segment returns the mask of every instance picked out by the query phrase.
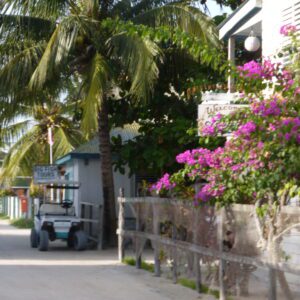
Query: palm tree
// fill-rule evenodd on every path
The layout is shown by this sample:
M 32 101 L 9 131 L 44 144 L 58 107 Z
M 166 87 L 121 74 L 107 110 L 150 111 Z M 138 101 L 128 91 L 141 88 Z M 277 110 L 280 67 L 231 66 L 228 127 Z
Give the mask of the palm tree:
M 71 105 L 51 99 L 42 103 L 31 105 L 20 105 L 18 110 L 11 115 L 11 111 L 7 111 L 3 107 L 0 119 L 2 126 L 0 136 L 2 141 L 10 146 L 9 150 L 4 159 L 0 177 L 0 183 L 9 182 L 19 175 L 27 176 L 32 174 L 33 166 L 39 164 L 49 164 L 48 128 L 52 128 L 53 142 L 53 159 L 56 159 L 71 151 L 83 141 L 83 136 L 78 125 L 74 124 L 73 116 L 69 113 L 73 111 L 73 103 Z
M 211 52 L 219 46 L 217 35 L 211 20 L 187 1 L 176 2 L 162 1 L 168 5 L 160 7 L 156 5 L 159 1 L 149 1 L 151 10 L 147 10 L 149 6 L 145 0 L 136 1 L 90 0 L 4 0 L 2 3 L 7 15 L 3 15 L 0 36 L 7 48 L 0 50 L 4 55 L 0 77 L 0 92 L 12 91 L 13 97 L 17 85 L 30 90 L 39 90 L 50 84 L 63 72 L 64 76 L 78 79 L 81 84 L 79 91 L 81 101 L 82 117 L 81 127 L 86 137 L 90 137 L 98 132 L 100 144 L 101 167 L 106 229 L 104 233 L 108 239 L 115 238 L 116 219 L 115 201 L 109 131 L 109 117 L 107 111 L 107 101 L 111 89 L 121 83 L 127 96 L 136 101 L 149 99 L 158 75 L 158 64 L 163 62 L 163 53 L 159 45 L 172 43 L 187 50 L 197 61 L 215 62 L 218 56 L 216 50 L 213 56 Z M 14 36 L 23 39 L 19 50 L 10 44 Z M 2 78 L 12 78 L 18 69 L 23 70 L 15 78 L 14 84 L 7 79 L 1 84 Z M 128 14 L 119 9 L 122 5 L 127 8 Z M 42 26 L 43 32 L 36 30 Z

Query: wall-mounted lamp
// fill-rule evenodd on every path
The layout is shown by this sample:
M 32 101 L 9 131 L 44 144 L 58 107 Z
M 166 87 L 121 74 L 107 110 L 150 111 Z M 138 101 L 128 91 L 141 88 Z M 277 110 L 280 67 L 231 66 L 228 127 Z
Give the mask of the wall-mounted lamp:
M 261 45 L 260 41 L 254 34 L 254 33 L 252 29 L 249 35 L 246 39 L 244 43 L 244 46 L 246 50 L 250 52 L 254 52 L 258 50 L 259 49 Z

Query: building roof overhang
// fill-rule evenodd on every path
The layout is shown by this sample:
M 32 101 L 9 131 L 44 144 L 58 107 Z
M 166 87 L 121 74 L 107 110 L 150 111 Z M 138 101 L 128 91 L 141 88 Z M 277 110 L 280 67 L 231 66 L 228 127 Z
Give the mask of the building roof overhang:
M 219 32 L 219 38 L 222 40 L 227 40 L 233 36 L 248 36 L 252 29 L 256 35 L 261 36 L 262 9 L 262 0 L 247 0 L 240 6 L 227 18 L 218 26 Z
M 65 164 L 70 161 L 74 159 L 98 159 L 100 158 L 100 154 L 98 153 L 72 153 L 72 152 L 68 154 L 57 159 L 55 162 L 57 165 L 61 165 Z

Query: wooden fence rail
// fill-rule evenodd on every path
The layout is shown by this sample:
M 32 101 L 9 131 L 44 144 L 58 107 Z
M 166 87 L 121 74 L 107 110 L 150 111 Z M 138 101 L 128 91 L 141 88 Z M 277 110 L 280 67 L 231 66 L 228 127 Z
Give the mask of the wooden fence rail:
M 212 257 L 219 261 L 219 278 L 220 300 L 225 300 L 225 289 L 223 280 L 224 274 L 225 262 L 231 262 L 240 264 L 266 268 L 270 270 L 282 271 L 300 276 L 300 266 L 288 264 L 283 262 L 274 264 L 266 259 L 241 255 L 223 251 L 223 243 L 224 237 L 222 221 L 222 217 L 224 213 L 222 208 L 218 212 L 218 239 L 219 243 L 218 250 L 206 247 L 200 246 L 196 244 L 197 236 L 193 236 L 193 242 L 188 242 L 176 239 L 176 225 L 172 229 L 172 237 L 161 236 L 159 230 L 159 224 L 158 215 L 156 212 L 156 208 L 161 205 L 170 205 L 190 207 L 192 210 L 192 205 L 187 202 L 179 200 L 150 197 L 130 198 L 118 197 L 119 207 L 118 229 L 117 231 L 119 244 L 118 245 L 119 260 L 122 261 L 125 255 L 124 240 L 128 236 L 137 242 L 143 240 L 150 240 L 154 246 L 154 272 L 156 277 L 161 275 L 160 266 L 159 251 L 157 245 L 161 244 L 172 249 L 173 263 L 173 282 L 177 283 L 177 251 L 180 250 L 192 254 L 194 258 L 196 285 L 197 290 L 201 293 L 201 266 L 198 259 L 202 256 Z M 141 204 L 153 204 L 153 233 L 147 233 L 142 231 L 139 210 Z M 136 208 L 136 230 L 125 230 L 125 204 L 134 204 Z M 234 205 L 234 211 L 253 212 L 253 206 L 249 205 Z M 284 207 L 285 213 L 300 215 L 300 211 L 299 207 Z M 141 251 L 136 246 L 136 267 L 141 268 Z M 275 291 L 269 291 L 269 295 L 268 299 L 275 299 L 272 293 Z M 193 220 L 197 223 L 197 217 Z M 197 230 L 194 230 L 195 234 L 197 234 Z

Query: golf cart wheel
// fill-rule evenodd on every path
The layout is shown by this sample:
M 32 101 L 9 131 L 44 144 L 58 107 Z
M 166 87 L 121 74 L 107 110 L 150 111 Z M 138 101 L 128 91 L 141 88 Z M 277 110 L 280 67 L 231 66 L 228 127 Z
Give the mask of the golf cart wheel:
M 33 227 L 31 230 L 30 239 L 31 247 L 33 248 L 37 248 L 38 246 L 38 241 L 39 243 L 38 238 L 39 238 L 37 233 L 35 229 Z
M 49 235 L 48 231 L 44 230 L 42 230 L 40 231 L 39 242 L 39 251 L 47 251 L 48 249 L 49 239 Z
M 74 246 L 74 235 L 70 236 L 69 236 L 67 240 L 67 245 L 69 248 L 73 248 Z
M 88 241 L 87 236 L 84 231 L 80 230 L 78 231 L 76 231 L 74 235 L 74 249 L 78 251 L 81 251 L 86 249 L 87 247 L 87 243 Z

